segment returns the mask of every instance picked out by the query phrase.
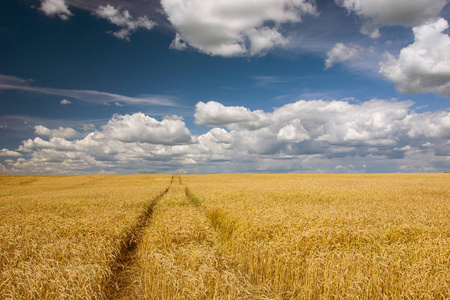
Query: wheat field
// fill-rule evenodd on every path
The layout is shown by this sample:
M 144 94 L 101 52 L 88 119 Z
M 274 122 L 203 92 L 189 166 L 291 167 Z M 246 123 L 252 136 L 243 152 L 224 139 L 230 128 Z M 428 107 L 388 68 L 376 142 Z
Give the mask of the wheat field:
M 124 241 L 132 230 L 149 201 L 153 200 L 167 188 L 171 179 L 169 175 L 147 176 L 127 176 L 94 175 L 90 176 L 0 176 L 0 299 L 104 299 L 104 287 L 111 274 L 111 269 Z
M 382 174 L 378 175 L 275 175 L 210 176 L 207 181 L 203 176 L 184 176 L 184 182 L 202 203 L 212 223 L 222 235 L 224 252 L 233 259 L 236 270 L 246 275 L 252 286 L 256 291 L 253 295 L 275 299 L 328 299 L 332 298 L 397 299 L 446 299 L 450 297 L 450 178 L 449 174 L 417 174 L 407 175 Z
M 5 299 L 334 299 L 450 299 L 450 174 L 394 174 L 306 175 L 300 174 L 250 175 L 137 175 L 119 176 L 103 175 L 81 176 L 0 176 L 0 230 L 1 235 L 0 270 L 0 298 Z

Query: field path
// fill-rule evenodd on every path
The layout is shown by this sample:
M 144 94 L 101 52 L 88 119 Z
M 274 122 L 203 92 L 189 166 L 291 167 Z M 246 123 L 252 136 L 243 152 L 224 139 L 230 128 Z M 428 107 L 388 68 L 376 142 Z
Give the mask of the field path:
M 120 251 L 113 264 L 111 277 L 106 287 L 105 292 L 108 299 L 125 299 L 129 293 L 129 290 L 133 283 L 133 278 L 136 268 L 135 264 L 138 263 L 137 256 L 137 249 L 140 242 L 141 242 L 145 232 L 145 228 L 150 225 L 151 220 L 155 206 L 169 191 L 174 181 L 174 176 L 166 190 L 157 197 L 147 204 L 148 205 L 143 213 L 139 217 L 136 223 L 126 235 L 125 239 Z
M 131 267 L 124 267 L 117 275 L 115 292 L 108 294 L 109 299 L 246 299 L 250 293 L 250 285 L 246 277 L 235 271 L 235 263 L 223 250 L 223 239 L 212 223 L 206 211 L 196 197 L 190 193 L 178 175 L 172 182 L 168 191 L 155 204 L 150 223 L 143 227 L 144 233 L 141 241 L 137 243 L 137 252 L 132 251 Z

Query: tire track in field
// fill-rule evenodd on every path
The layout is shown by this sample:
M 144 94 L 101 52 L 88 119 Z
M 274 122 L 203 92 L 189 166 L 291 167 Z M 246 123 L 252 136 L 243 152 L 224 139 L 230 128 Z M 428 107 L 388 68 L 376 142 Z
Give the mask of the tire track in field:
M 212 226 L 217 232 L 221 238 L 222 242 L 228 242 L 232 237 L 236 225 L 234 220 L 230 220 L 225 212 L 219 208 L 207 210 L 203 207 L 200 199 L 194 194 L 193 194 L 185 184 L 183 184 L 180 176 L 179 180 L 181 185 L 185 186 L 185 192 L 186 196 L 193 204 L 196 208 L 204 212 L 205 215 L 208 219 Z
M 255 290 L 254 284 L 249 280 L 249 276 L 241 272 L 236 268 L 237 264 L 235 260 L 224 253 L 223 248 L 231 241 L 236 225 L 235 220 L 229 218 L 225 212 L 219 208 L 208 209 L 202 205 L 202 201 L 193 193 L 190 190 L 186 184 L 182 183 L 181 176 L 179 177 L 180 185 L 185 186 L 185 195 L 201 214 L 208 220 L 212 227 L 214 232 L 219 238 L 216 250 L 218 250 L 217 255 L 222 258 L 219 260 L 227 261 L 227 271 L 236 279 L 235 284 L 239 285 L 239 286 L 231 297 L 228 295 L 220 295 L 219 299 L 231 299 L 234 297 L 237 299 L 247 299 L 250 297 L 251 291 Z
M 252 288 L 245 276 L 234 268 L 235 263 L 233 259 L 223 251 L 223 243 L 220 236 L 220 232 L 214 228 L 207 215 L 207 210 L 200 206 L 200 202 L 196 202 L 186 195 L 186 188 L 179 177 L 174 179 L 167 194 L 159 201 L 151 219 L 151 226 L 146 227 L 142 241 L 138 246 L 135 265 L 138 269 L 127 291 L 114 299 L 247 299 Z
M 136 262 L 136 250 L 143 237 L 145 230 L 151 219 L 155 207 L 161 198 L 163 198 L 167 193 L 172 185 L 174 180 L 174 176 L 172 176 L 169 186 L 157 197 L 147 204 L 148 205 L 143 213 L 139 216 L 135 225 L 127 233 L 122 243 L 120 250 L 111 267 L 112 273 L 106 285 L 105 294 L 107 299 L 121 299 L 126 297 L 126 288 L 132 284 L 133 274 L 133 266 Z

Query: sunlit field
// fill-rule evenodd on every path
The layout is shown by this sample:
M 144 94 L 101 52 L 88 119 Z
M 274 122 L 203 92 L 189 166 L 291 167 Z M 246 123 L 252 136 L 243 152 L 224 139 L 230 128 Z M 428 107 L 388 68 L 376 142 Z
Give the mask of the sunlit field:
M 74 299 L 360 299 L 448 299 L 450 295 L 450 174 L 305 175 L 163 175 L 115 176 L 106 175 L 84 176 L 0 176 L 0 228 L 1 232 L 0 271 L 0 298 L 21 299 L 61 298 Z M 124 243 L 130 243 L 130 236 L 134 236 L 134 246 L 124 247 Z
M 183 176 L 183 181 L 200 202 L 211 222 L 221 236 L 221 249 L 232 262 L 231 266 L 236 274 L 244 274 L 251 288 L 248 292 L 256 298 L 304 298 L 309 299 L 326 298 L 363 298 L 368 299 L 407 298 L 437 299 L 450 297 L 450 174 L 410 175 L 251 175 Z
M 93 176 L 0 176 L 0 299 L 87 299 L 104 297 L 104 288 L 111 275 L 111 269 L 119 253 L 123 243 L 145 209 L 146 205 L 164 191 L 169 185 L 172 176 L 165 175 L 149 176 L 109 176 L 97 175 Z

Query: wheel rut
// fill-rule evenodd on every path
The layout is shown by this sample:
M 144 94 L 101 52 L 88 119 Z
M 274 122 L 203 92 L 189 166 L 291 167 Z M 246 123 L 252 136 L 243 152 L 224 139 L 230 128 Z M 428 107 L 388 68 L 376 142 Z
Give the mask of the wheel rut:
M 138 218 L 136 223 L 128 232 L 124 238 L 119 252 L 111 267 L 112 274 L 107 282 L 105 290 L 105 295 L 107 299 L 127 299 L 128 287 L 132 285 L 134 268 L 137 260 L 136 254 L 139 243 L 141 242 L 144 235 L 145 229 L 150 224 L 154 209 L 157 204 L 169 191 L 174 181 L 174 177 L 173 175 L 169 186 L 158 196 L 148 203 L 145 210 Z
M 166 191 L 150 203 L 146 212 L 141 217 L 127 238 L 112 269 L 113 274 L 105 291 L 105 298 L 110 299 L 246 299 L 253 288 L 246 275 L 239 271 L 233 257 L 228 255 L 226 249 L 228 242 L 224 237 L 228 230 L 226 225 L 230 223 L 224 214 L 217 217 L 217 212 L 213 209 L 213 214 L 209 213 L 210 209 L 204 207 L 202 201 L 183 184 L 180 176 L 174 177 Z

